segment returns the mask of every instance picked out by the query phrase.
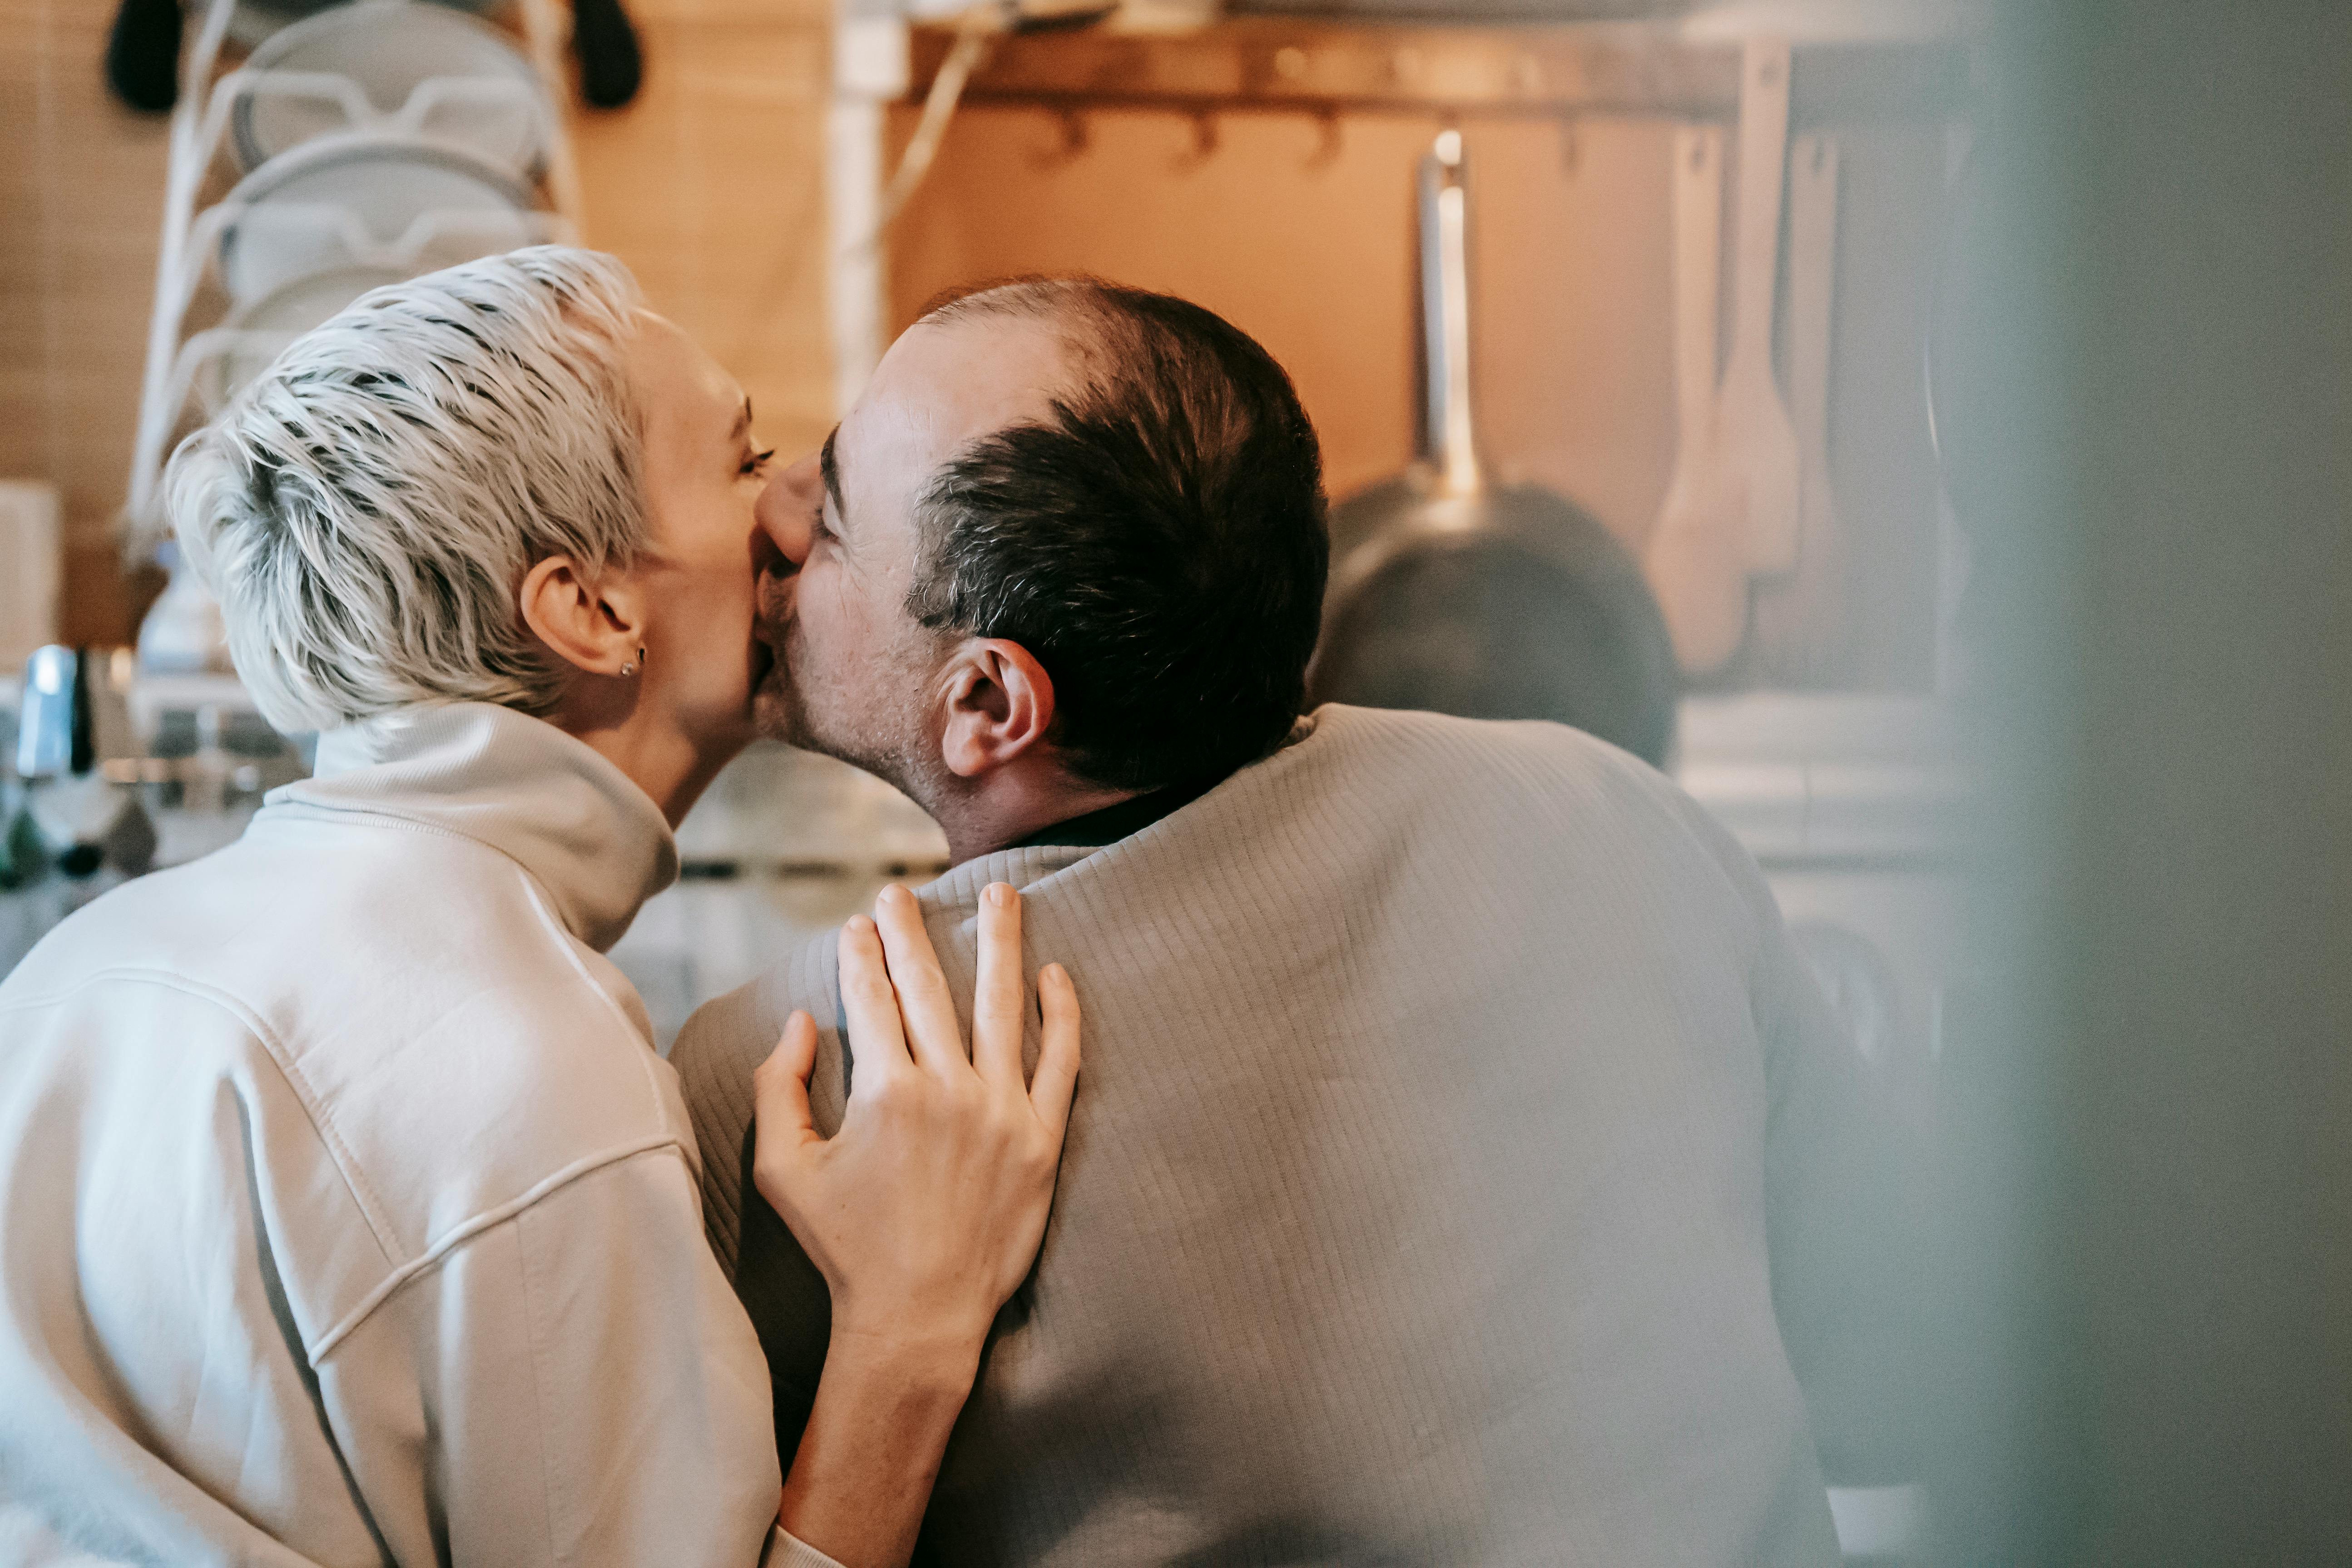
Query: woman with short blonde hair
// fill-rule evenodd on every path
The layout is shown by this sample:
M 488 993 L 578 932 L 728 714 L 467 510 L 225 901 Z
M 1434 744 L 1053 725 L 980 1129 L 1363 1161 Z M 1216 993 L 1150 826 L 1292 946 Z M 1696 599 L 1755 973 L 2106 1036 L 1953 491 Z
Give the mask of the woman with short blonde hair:
M 644 310 L 626 270 L 607 256 L 542 247 L 377 290 L 294 345 L 173 458 L 166 495 L 178 538 L 221 599 L 238 671 L 273 724 L 320 732 L 315 777 L 273 793 L 236 846 L 112 892 L 57 929 L 0 988 L 0 1552 L 12 1560 L 530 1564 L 903 1562 L 987 1326 L 1038 1247 L 1076 1068 L 1076 1002 L 1058 967 L 1038 977 L 1045 1040 L 1033 1084 L 1022 1071 L 1019 901 L 1008 888 L 984 909 L 977 1031 L 969 1058 L 911 898 L 898 890 L 842 933 L 842 968 L 857 1071 L 848 1120 L 831 1141 L 808 1127 L 814 1026 L 796 1015 L 763 1078 L 758 1151 L 698 1150 L 638 998 L 604 953 L 677 869 L 672 828 L 745 741 L 768 656 L 751 633 L 755 577 L 780 559 L 751 514 L 765 464 L 741 391 L 674 326 Z M 702 1238 L 698 1162 L 746 1158 L 833 1288 L 835 1344 L 806 1441 L 780 1477 L 761 1347 Z

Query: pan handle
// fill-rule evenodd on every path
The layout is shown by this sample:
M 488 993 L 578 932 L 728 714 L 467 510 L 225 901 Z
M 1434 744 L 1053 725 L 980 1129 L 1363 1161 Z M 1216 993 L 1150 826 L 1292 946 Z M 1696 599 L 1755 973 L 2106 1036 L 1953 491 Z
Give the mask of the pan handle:
M 1422 323 L 1425 342 L 1427 438 L 1445 491 L 1468 494 L 1484 488 L 1471 411 L 1469 353 L 1469 289 L 1466 254 L 1466 187 L 1461 133 L 1450 128 L 1441 132 L 1421 162 L 1419 184 L 1422 257 Z

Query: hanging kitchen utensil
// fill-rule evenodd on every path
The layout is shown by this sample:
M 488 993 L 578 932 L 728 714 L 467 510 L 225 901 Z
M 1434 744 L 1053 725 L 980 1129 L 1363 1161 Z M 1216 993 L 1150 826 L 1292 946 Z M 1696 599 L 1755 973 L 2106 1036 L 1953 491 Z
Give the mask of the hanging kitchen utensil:
M 1801 500 L 1798 554 L 1788 579 L 1758 584 L 1754 607 L 1757 638 L 1767 677 L 1775 685 L 1798 687 L 1834 685 L 1843 672 L 1844 564 L 1826 447 L 1830 382 L 1838 185 L 1838 144 L 1832 135 L 1808 135 L 1792 142 L 1790 174 L 1789 382 L 1792 414 L 1801 450 Z
M 1423 395 L 1422 458 L 1403 473 L 1346 500 L 1332 510 L 1333 568 L 1321 640 L 1310 679 L 1311 700 L 1442 711 L 1485 719 L 1547 719 L 1577 726 L 1661 766 L 1672 744 L 1676 691 L 1673 655 L 1658 609 L 1631 556 L 1589 511 L 1539 486 L 1495 484 L 1482 468 L 1471 408 L 1466 181 L 1460 133 L 1444 131 L 1420 163 Z
M 642 53 L 637 33 L 620 0 L 574 0 L 572 45 L 581 68 L 581 95 L 592 107 L 609 110 L 624 107 L 635 98 L 642 80 Z
M 174 107 L 178 89 L 178 58 L 184 28 L 180 0 L 122 0 L 110 31 L 104 63 L 106 79 L 110 89 L 126 106 L 143 112 L 163 113 Z
M 1723 132 L 1716 127 L 1685 127 L 1675 132 L 1673 159 L 1673 342 L 1678 432 L 1677 454 L 1664 500 L 1645 549 L 1645 565 L 1682 670 L 1697 677 L 1718 669 L 1738 651 L 1745 636 L 1748 604 L 1748 557 L 1720 436 L 1717 376 L 1721 237 Z
M 1795 563 L 1800 497 L 1800 458 L 1796 436 L 1774 376 L 1773 344 L 1782 188 L 1789 110 L 1790 49 L 1785 40 L 1759 39 L 1746 44 L 1743 58 L 1732 333 L 1718 408 L 1723 458 L 1752 573 L 1783 574 Z

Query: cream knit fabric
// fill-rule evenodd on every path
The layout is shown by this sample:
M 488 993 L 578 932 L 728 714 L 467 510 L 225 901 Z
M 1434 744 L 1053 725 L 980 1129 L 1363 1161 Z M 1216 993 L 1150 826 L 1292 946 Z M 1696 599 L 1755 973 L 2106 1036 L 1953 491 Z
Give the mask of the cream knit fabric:
M 1030 962 L 1066 962 L 1085 1005 L 1085 1062 L 1051 1225 L 1037 1270 L 1006 1310 L 941 1475 L 925 1534 L 929 1559 L 946 1564 L 1544 1563 L 1740 1565 L 1833 1563 L 1837 1551 L 1795 1366 L 1822 1386 L 1854 1387 L 1840 1361 L 1857 1341 L 1852 1216 L 1874 1185 L 1853 1163 L 1868 1139 L 1858 1072 L 1748 857 L 1667 780 L 1609 747 L 1561 728 L 1327 707 L 1283 751 L 1114 846 L 1006 850 L 956 868 L 922 895 L 955 990 L 969 996 L 977 892 L 998 878 L 1024 888 Z M 770 976 L 701 1010 L 672 1051 L 705 1154 L 706 1218 L 768 1352 L 786 1450 L 803 1423 L 826 1339 L 823 1282 L 744 1182 L 750 1073 L 797 1005 L 826 1028 L 814 1093 L 821 1128 L 837 1125 L 845 1082 L 831 938 L 786 954 Z

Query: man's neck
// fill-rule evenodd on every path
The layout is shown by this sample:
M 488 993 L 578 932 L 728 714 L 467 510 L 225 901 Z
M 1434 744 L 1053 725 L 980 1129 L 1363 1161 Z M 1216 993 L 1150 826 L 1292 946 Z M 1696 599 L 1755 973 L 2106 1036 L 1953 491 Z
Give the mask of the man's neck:
M 1058 770 L 1033 770 L 1007 767 L 977 781 L 958 781 L 963 786 L 922 803 L 940 825 L 949 841 L 950 865 L 960 865 L 1017 843 L 1047 827 L 1128 800 L 1143 792 L 1087 785 Z

